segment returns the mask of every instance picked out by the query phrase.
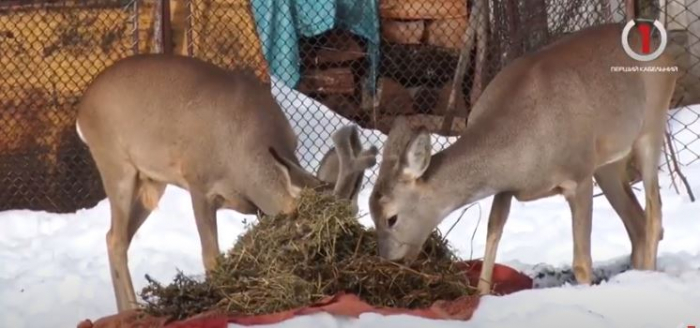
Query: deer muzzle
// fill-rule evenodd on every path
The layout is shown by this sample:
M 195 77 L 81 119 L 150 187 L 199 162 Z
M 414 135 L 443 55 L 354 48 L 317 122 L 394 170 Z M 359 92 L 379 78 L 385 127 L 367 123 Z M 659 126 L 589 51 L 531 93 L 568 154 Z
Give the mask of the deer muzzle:
M 379 256 L 385 259 L 392 261 L 397 261 L 401 260 L 408 261 L 412 261 L 416 259 L 421 249 L 408 244 L 401 243 L 391 238 L 391 236 L 380 236 L 378 243 L 378 250 Z

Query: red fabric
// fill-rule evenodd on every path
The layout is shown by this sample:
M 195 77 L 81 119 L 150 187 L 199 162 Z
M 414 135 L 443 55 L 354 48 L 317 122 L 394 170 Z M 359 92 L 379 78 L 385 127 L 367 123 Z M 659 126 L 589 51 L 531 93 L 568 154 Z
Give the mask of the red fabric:
M 356 295 L 348 294 L 339 294 L 327 298 L 315 304 L 297 309 L 264 315 L 228 317 L 215 312 L 205 313 L 186 320 L 165 324 L 167 318 L 157 318 L 145 315 L 132 311 L 102 318 L 94 322 L 86 320 L 79 324 L 77 328 L 133 328 L 150 327 L 187 328 L 226 328 L 228 323 L 234 323 L 244 325 L 251 325 L 272 324 L 281 322 L 297 316 L 306 315 L 322 312 L 340 316 L 358 317 L 362 313 L 376 313 L 385 315 L 398 314 L 405 314 L 434 319 L 469 320 L 479 304 L 479 296 L 467 296 L 451 301 L 437 301 L 431 307 L 423 309 L 384 308 L 373 307 L 359 299 Z M 493 294 L 503 295 L 526 289 L 532 288 L 532 280 L 523 274 L 507 266 L 496 264 L 493 273 Z M 462 263 L 466 275 L 472 285 L 477 285 L 481 268 L 481 261 L 476 260 Z
M 479 297 L 465 297 L 452 301 L 439 301 L 434 303 L 430 308 L 424 309 L 379 308 L 371 306 L 359 299 L 356 295 L 348 294 L 340 294 L 328 298 L 315 305 L 299 309 L 270 314 L 245 317 L 231 317 L 228 322 L 244 325 L 250 325 L 271 324 L 278 323 L 297 316 L 314 314 L 320 312 L 325 312 L 333 315 L 353 317 L 358 317 L 363 313 L 377 313 L 385 315 L 396 314 L 406 314 L 435 319 L 448 319 L 465 320 L 469 319 L 475 310 L 479 301 Z
M 495 264 L 492 276 L 492 294 L 497 295 L 504 295 L 527 289 L 531 289 L 533 282 L 531 278 L 512 268 L 504 265 Z M 461 263 L 470 282 L 470 285 L 477 286 L 479 279 L 482 263 L 480 260 L 474 260 Z

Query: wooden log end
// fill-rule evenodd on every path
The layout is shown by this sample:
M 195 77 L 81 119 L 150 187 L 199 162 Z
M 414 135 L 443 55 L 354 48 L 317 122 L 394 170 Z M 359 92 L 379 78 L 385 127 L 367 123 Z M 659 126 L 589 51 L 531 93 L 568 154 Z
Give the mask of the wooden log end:
M 449 18 L 429 21 L 426 25 L 426 43 L 433 46 L 459 51 L 462 47 L 464 43 L 465 32 L 468 25 L 468 21 L 467 17 L 459 17 L 457 18 Z
M 423 0 L 382 0 L 380 6 L 380 17 L 387 18 L 408 20 L 425 19 L 439 19 L 461 17 L 467 17 L 467 2 L 463 0 L 421 1 Z
M 390 19 L 382 19 L 381 30 L 383 39 L 389 42 L 401 44 L 420 44 L 422 41 L 425 29 L 425 25 L 423 20 L 412 20 L 402 21 Z
M 352 95 L 355 91 L 355 80 L 352 72 L 349 67 L 338 67 L 340 68 L 318 69 L 309 69 L 304 72 L 300 81 L 297 87 L 297 90 L 306 94 L 339 94 Z

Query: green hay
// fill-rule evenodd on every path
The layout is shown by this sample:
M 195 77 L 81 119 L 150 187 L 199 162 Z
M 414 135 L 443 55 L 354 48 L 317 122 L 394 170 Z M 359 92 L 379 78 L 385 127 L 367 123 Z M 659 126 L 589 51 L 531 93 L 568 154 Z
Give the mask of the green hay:
M 164 286 L 148 277 L 150 284 L 141 291 L 144 310 L 151 315 L 166 316 L 179 320 L 210 310 L 218 310 L 234 315 L 252 315 L 276 312 L 304 306 L 339 292 L 353 293 L 371 305 L 378 306 L 413 308 L 427 307 L 437 300 L 451 300 L 473 292 L 461 270 L 455 265 L 458 260 L 446 243 L 437 233 L 433 233 L 425 245 L 423 254 L 409 266 L 378 258 L 376 233 L 360 224 L 352 214 L 348 202 L 336 200 L 332 195 L 325 195 L 309 190 L 303 190 L 297 211 L 291 215 L 263 216 L 240 237 L 232 249 L 220 257 L 217 266 L 203 282 L 189 277 L 180 272 L 170 285 Z

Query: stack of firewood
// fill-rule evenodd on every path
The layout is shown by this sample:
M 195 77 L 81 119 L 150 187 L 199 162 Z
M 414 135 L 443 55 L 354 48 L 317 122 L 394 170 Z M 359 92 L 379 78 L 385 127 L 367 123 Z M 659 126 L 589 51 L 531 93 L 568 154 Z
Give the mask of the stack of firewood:
M 386 44 L 383 52 L 387 69 L 379 80 L 382 90 L 379 106 L 379 111 L 382 117 L 377 125 L 381 130 L 385 130 L 396 115 L 413 115 L 411 121 L 437 131 L 441 124 L 449 95 L 452 80 L 460 51 L 463 45 L 463 37 L 468 24 L 467 0 L 426 1 L 418 0 L 381 0 L 380 9 L 382 38 Z M 462 90 L 458 90 L 456 100 L 457 112 L 466 114 L 465 103 Z
M 354 68 L 366 58 L 366 52 L 350 32 L 335 29 L 319 37 L 303 40 L 301 44 L 302 66 L 302 77 L 297 87 L 300 92 L 316 97 L 335 95 L 352 96 L 355 92 L 359 82 Z
M 435 131 L 439 130 L 450 93 L 452 80 L 468 23 L 467 0 L 424 1 L 418 0 L 380 0 L 381 36 L 381 61 L 378 82 L 379 90 L 375 98 L 368 101 L 362 87 L 367 71 L 368 57 L 363 42 L 348 32 L 335 30 L 321 37 L 302 41 L 302 79 L 297 87 L 298 90 L 320 101 L 337 113 L 364 126 L 387 132 L 394 118 L 400 115 L 411 116 L 410 122 L 427 126 Z M 464 90 L 457 91 L 456 105 L 458 116 L 467 116 Z M 458 131 L 463 120 L 456 120 L 454 129 Z
M 457 51 L 461 48 L 463 34 L 467 27 L 467 2 L 463 0 L 428 1 L 422 0 L 382 0 L 380 6 L 381 25 L 382 37 L 389 42 L 401 44 L 425 44 Z

